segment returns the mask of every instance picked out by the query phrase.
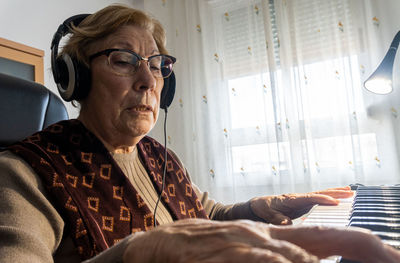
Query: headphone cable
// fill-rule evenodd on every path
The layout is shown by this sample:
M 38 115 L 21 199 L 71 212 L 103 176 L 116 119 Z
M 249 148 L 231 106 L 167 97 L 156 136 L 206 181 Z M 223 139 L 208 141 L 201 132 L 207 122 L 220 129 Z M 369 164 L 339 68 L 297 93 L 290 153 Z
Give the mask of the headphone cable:
M 155 228 L 157 225 L 156 218 L 156 214 L 159 203 L 162 196 L 162 194 L 164 191 L 165 183 L 167 158 L 167 128 L 166 130 L 167 124 L 167 112 L 168 114 L 167 107 L 163 110 L 165 111 L 164 126 L 164 159 L 163 172 L 162 183 L 161 192 L 158 197 L 158 199 L 156 203 L 153 215 L 153 222 Z

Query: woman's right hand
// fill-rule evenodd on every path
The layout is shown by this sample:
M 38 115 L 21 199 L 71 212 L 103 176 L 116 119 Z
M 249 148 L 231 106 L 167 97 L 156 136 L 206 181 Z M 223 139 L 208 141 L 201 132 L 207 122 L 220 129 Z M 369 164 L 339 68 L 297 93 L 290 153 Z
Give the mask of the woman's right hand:
M 245 220 L 231 221 L 216 221 L 200 219 L 187 219 L 160 226 L 153 230 L 136 234 L 130 241 L 123 255 L 123 263 L 134 263 L 138 262 L 145 263 L 220 263 L 224 262 L 235 263 L 243 262 L 250 263 L 257 262 L 280 263 L 319 263 L 318 257 L 323 258 L 333 255 L 341 255 L 349 259 L 364 263 L 400 263 L 400 252 L 382 243 L 379 238 L 373 235 L 368 230 L 356 228 L 336 228 L 308 226 L 273 226 L 263 223 Z
M 321 258 L 325 258 L 334 255 L 339 255 L 347 259 L 365 263 L 400 263 L 400 251 L 386 245 L 376 236 L 371 234 L 371 231 L 366 229 L 353 227 L 339 228 L 330 227 L 308 226 L 271 226 L 269 229 L 271 237 L 281 240 L 285 240 L 298 245 L 315 255 Z
M 124 253 L 123 258 L 123 263 L 132 263 L 136 262 L 147 263 L 200 263 L 211 262 L 216 263 L 221 262 L 240 263 L 247 262 L 290 263 L 319 263 L 318 258 L 308 253 L 300 247 L 286 241 L 271 238 L 269 228 L 267 224 L 244 220 L 236 221 L 228 221 L 224 222 L 200 219 L 188 219 L 169 224 L 160 226 L 153 230 L 135 234 L 136 236 L 131 241 Z

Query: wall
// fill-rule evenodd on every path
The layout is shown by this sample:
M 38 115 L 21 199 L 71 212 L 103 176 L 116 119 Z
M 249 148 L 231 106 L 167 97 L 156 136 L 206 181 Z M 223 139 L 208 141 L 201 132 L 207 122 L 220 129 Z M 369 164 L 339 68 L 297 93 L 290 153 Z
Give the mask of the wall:
M 44 62 L 44 78 L 45 86 L 57 94 L 58 92 L 51 73 L 50 58 L 50 44 L 54 33 L 62 22 L 67 18 L 73 15 L 84 13 L 92 13 L 108 5 L 115 3 L 126 4 L 139 9 L 143 9 L 143 0 L 70 0 L 66 1 L 62 0 L 2 0 L 0 11 L 0 37 L 40 49 L 45 51 Z M 66 103 L 70 118 L 77 118 L 78 111 L 70 103 Z

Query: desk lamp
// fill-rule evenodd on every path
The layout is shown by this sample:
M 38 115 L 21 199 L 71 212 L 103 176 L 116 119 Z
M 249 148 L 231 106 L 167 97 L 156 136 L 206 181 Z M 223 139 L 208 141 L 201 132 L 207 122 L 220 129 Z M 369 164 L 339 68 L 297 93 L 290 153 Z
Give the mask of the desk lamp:
M 395 36 L 384 58 L 380 64 L 374 72 L 364 83 L 364 87 L 368 90 L 374 93 L 379 94 L 387 94 L 393 91 L 392 78 L 393 66 L 396 53 L 399 45 L 400 39 L 400 30 Z

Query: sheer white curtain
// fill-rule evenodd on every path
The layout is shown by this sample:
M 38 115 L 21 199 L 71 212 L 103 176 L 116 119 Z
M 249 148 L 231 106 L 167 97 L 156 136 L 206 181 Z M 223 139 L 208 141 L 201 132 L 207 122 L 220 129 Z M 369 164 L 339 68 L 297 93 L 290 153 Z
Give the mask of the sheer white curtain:
M 163 2 L 164 7 L 169 4 L 169 32 L 173 32 L 171 47 L 179 61 L 176 67 L 178 86 L 175 105 L 171 110 L 169 145 L 182 157 L 195 182 L 200 188 L 211 192 L 212 197 L 227 202 L 245 200 L 257 195 L 290 192 L 300 192 L 355 183 L 378 184 L 399 182 L 399 166 L 394 127 L 398 124 L 396 105 L 390 105 L 389 97 L 378 97 L 363 90 L 362 83 L 372 71 L 387 48 L 379 40 L 379 19 L 374 16 L 370 1 L 352 0 L 245 0 L 178 0 Z

